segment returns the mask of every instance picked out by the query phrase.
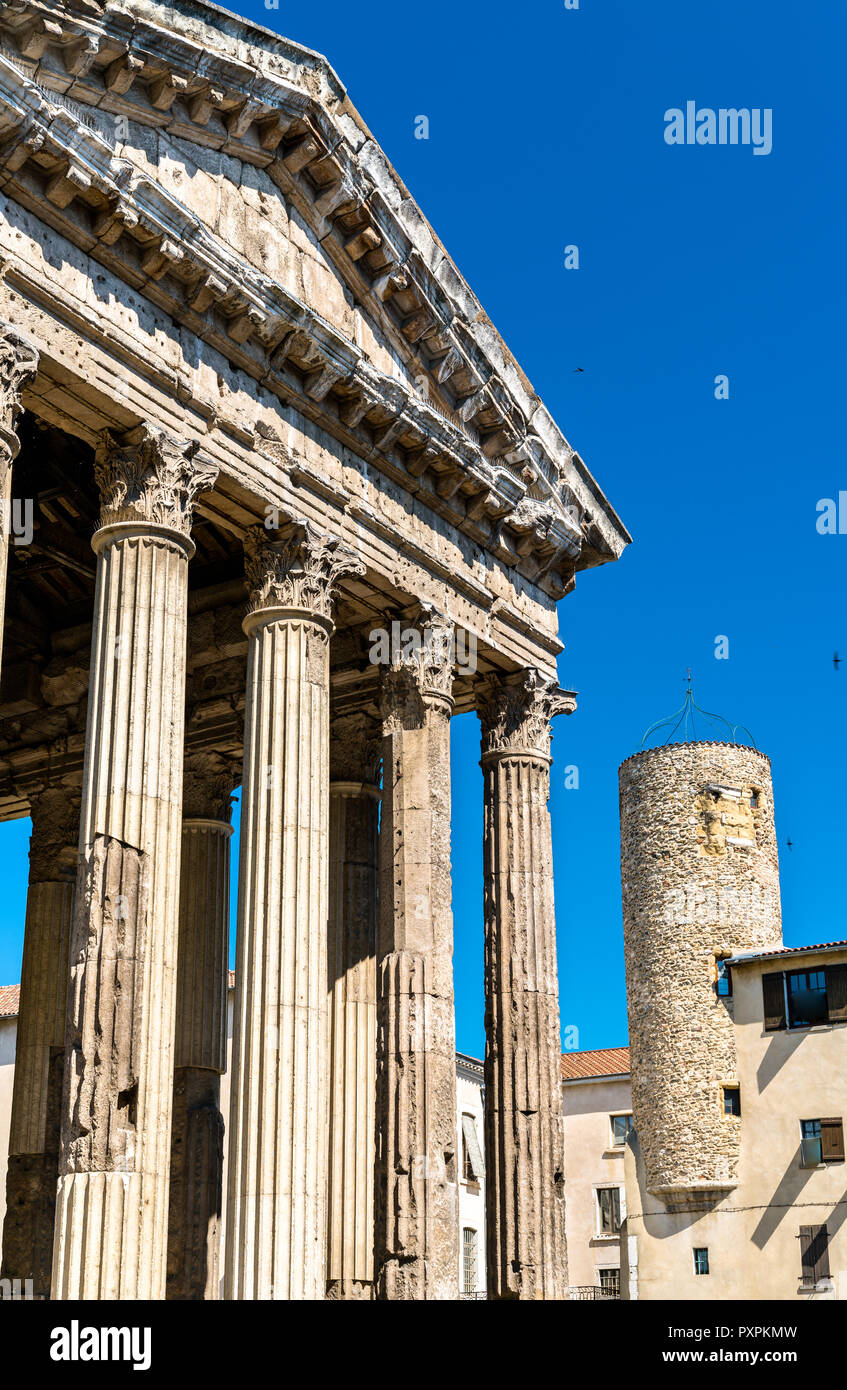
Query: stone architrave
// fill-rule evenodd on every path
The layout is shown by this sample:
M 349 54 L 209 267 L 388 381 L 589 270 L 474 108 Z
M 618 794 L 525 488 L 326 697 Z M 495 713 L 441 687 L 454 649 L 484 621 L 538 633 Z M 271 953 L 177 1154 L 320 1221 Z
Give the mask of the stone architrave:
M 0 321 L 0 665 L 2 656 L 6 585 L 11 527 L 12 466 L 19 449 L 19 440 L 15 430 L 16 417 L 20 409 L 22 388 L 36 373 L 39 359 L 37 349 L 12 326 Z
M 60 1116 L 67 1002 L 67 978 L 79 833 L 80 793 L 78 786 L 54 783 L 29 796 L 33 826 L 30 844 L 30 862 L 10 1129 L 3 1242 L 2 1278 L 31 1280 L 34 1297 L 48 1299 L 50 1292 L 59 1147 Z
M 330 616 L 337 582 L 344 574 L 363 574 L 363 563 L 338 540 L 299 520 L 272 533 L 255 526 L 245 540 L 246 571 L 251 594 L 244 629 L 248 636 L 248 654 L 238 898 L 233 1074 L 231 1091 L 225 1297 L 239 1299 L 324 1299 L 326 1286 L 327 1026 L 327 958 L 329 791 L 329 643 L 334 626 Z
M 176 441 L 157 427 L 143 425 L 119 441 L 106 434 L 96 452 L 95 475 L 101 494 L 100 528 L 93 537 L 97 569 L 75 915 L 71 947 L 69 999 L 52 1297 L 92 1299 L 161 1299 L 165 1297 L 175 997 L 185 693 L 188 562 L 194 550 L 189 531 L 198 494 L 214 485 L 217 470 L 197 459 L 197 444 Z
M 458 1209 L 450 839 L 450 721 L 452 712 L 453 626 L 427 609 L 421 616 L 421 643 L 406 654 L 397 653 L 383 676 L 382 692 L 384 785 L 380 837 L 380 904 L 377 943 L 378 1024 L 377 1072 L 376 1275 L 378 1298 L 417 1300 L 458 1298 Z
M 330 861 L 328 946 L 330 1083 L 329 1110 L 327 1297 L 335 1299 L 369 1299 L 373 1297 L 374 1124 L 376 1069 L 376 938 L 381 739 L 379 724 L 367 715 L 357 713 L 332 720 L 330 744 Z
M 183 809 L 173 1106 L 171 1137 L 170 1206 L 167 1292 L 168 1300 L 217 1300 L 220 1296 L 219 1252 L 221 1235 L 224 1122 L 220 1107 L 220 1079 L 226 1068 L 231 799 L 241 771 L 229 759 L 207 751 L 185 755 L 183 783 Z
M 485 1016 L 486 1034 L 485 1085 L 486 1204 L 488 1292 L 493 1299 L 561 1299 L 567 1297 L 559 1016 L 551 825 L 548 811 L 551 717 L 575 709 L 575 698 L 532 670 L 485 681 L 478 695 L 484 782 Z

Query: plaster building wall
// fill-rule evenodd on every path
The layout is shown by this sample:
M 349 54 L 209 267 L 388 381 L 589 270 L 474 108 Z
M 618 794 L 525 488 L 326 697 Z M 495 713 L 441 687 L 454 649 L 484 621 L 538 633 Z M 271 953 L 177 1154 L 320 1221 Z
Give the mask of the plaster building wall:
M 738 1125 L 723 1115 L 722 1085 L 733 1080 L 737 1071 L 731 1008 L 715 991 L 716 960 L 739 949 L 782 945 L 778 861 L 769 760 L 755 749 L 720 743 L 691 743 L 660 746 L 629 758 L 620 769 L 623 911 L 635 1123 L 650 1190 L 683 1207 L 694 1194 L 725 1191 L 735 1183 L 738 1158 Z
M 457 1055 L 457 1123 L 459 1163 L 459 1288 L 461 1294 L 486 1296 L 486 1248 L 484 1138 L 483 1070 L 481 1063 L 462 1054 Z M 468 1165 L 465 1161 L 467 1148 L 463 1120 L 469 1121 L 476 1138 L 476 1149 L 467 1153 Z M 474 1254 L 466 1269 L 466 1232 L 473 1232 L 471 1243 Z M 474 1288 L 469 1288 L 466 1276 L 472 1267 L 475 1271 Z
M 601 1285 L 600 1271 L 621 1269 L 620 1234 L 604 1234 L 601 1227 L 598 1193 L 600 1189 L 618 1189 L 622 1220 L 626 1211 L 624 1163 L 625 1145 L 615 1146 L 611 1123 L 611 1116 L 631 1114 L 631 1095 L 629 1075 L 564 1078 L 563 1083 L 563 1111 L 565 1138 L 565 1193 L 569 1283 L 572 1288 L 586 1288 Z M 562 1067 L 592 1054 L 565 1054 Z M 627 1049 L 615 1049 L 624 1055 Z
M 6 1178 L 14 1069 L 16 1026 L 16 1017 L 0 1017 L 0 1232 L 1 1234 L 6 1205 Z
M 806 950 L 750 959 L 732 967 L 734 1025 L 741 1118 L 730 1122 L 741 1131 L 736 1187 L 710 1210 L 668 1212 L 662 1202 L 650 1193 L 637 1136 L 626 1155 L 627 1219 L 623 1284 L 630 1298 L 689 1300 L 847 1299 L 847 1169 L 843 1160 L 809 1168 L 802 1163 L 800 1121 L 805 1119 L 838 1118 L 847 1126 L 847 1025 L 841 1023 L 769 1032 L 764 1027 L 762 975 L 780 970 L 817 970 L 847 963 L 847 947 L 832 952 Z M 801 1227 L 827 1227 L 829 1279 L 802 1282 Z M 708 1249 L 709 1275 L 694 1274 L 694 1249 Z

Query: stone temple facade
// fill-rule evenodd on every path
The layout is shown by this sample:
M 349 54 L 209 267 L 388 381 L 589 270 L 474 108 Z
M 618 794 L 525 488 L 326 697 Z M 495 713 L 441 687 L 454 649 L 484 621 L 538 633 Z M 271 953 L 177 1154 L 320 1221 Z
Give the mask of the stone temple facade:
M 724 1113 L 723 1087 L 737 1078 L 736 1033 L 732 1010 L 716 986 L 720 963 L 739 951 L 778 950 L 782 945 L 778 857 L 769 759 L 754 748 L 726 743 L 693 742 L 655 747 L 625 760 L 620 769 L 623 911 L 634 1118 L 649 1192 L 663 1201 L 668 1211 L 698 1209 L 720 1200 L 737 1185 L 741 1119 Z
M 33 820 L 2 1272 L 53 1298 L 214 1298 L 218 1286 L 230 796 L 242 785 L 234 1055 L 229 1133 L 225 1295 L 232 1299 L 443 1299 L 457 1296 L 455 1087 L 450 864 L 450 717 L 479 711 L 484 778 L 488 1290 L 494 1298 L 559 1298 L 565 1290 L 557 984 L 548 790 L 552 717 L 575 703 L 556 683 L 557 607 L 580 571 L 617 558 L 630 538 L 579 456 L 567 443 L 323 59 L 213 6 L 188 0 L 14 0 L 0 7 L 0 468 L 3 491 L 0 815 Z

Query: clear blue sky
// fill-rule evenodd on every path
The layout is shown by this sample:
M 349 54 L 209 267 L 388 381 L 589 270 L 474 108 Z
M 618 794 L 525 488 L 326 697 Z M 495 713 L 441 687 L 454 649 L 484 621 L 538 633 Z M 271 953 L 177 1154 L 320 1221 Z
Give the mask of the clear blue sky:
M 270 10 L 259 0 L 238 11 L 328 56 L 356 104 L 574 447 L 578 448 L 636 540 L 619 563 L 583 575 L 561 607 L 561 682 L 580 691 L 580 711 L 557 724 L 552 796 L 563 1026 L 577 1025 L 581 1048 L 623 1044 L 627 1037 L 620 909 L 617 766 L 638 744 L 646 726 L 681 703 L 689 664 L 700 703 L 747 724 L 773 763 L 786 941 L 790 944 L 847 937 L 844 908 L 847 536 L 817 534 L 817 502 L 847 489 L 843 428 L 845 307 L 844 61 L 847 15 L 840 1 L 716 0 L 704 7 L 668 0 L 581 0 L 577 11 L 561 3 L 431 0 L 424 6 L 373 5 L 365 16 L 342 0 Z M 468 715 L 453 722 L 454 886 L 458 1046 L 482 1055 L 481 793 L 477 720 Z M 663 113 L 690 100 L 702 107 L 771 108 L 774 150 L 756 157 L 750 147 L 668 146 Z M 19 978 L 27 822 L 0 828 L 5 878 L 0 931 L 0 982 Z M 564 765 L 579 766 L 579 790 L 563 789 Z M 579 270 L 564 269 L 564 247 L 579 246 Z M 429 116 L 430 139 L 413 138 L 418 115 Z M 729 377 L 729 400 L 715 400 L 715 377 Z M 714 659 L 718 635 L 729 637 L 729 660 Z

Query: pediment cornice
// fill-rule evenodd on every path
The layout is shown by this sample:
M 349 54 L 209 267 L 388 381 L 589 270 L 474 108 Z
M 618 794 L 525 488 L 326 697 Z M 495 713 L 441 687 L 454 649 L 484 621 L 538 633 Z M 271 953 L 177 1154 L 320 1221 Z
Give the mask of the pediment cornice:
M 210 6 L 187 3 L 166 9 L 151 0 L 102 5 L 96 0 L 12 0 L 0 15 L 0 29 L 7 57 L 0 56 L 0 178 L 12 197 L 41 198 L 43 216 L 100 260 L 286 399 L 302 394 L 306 412 L 331 431 L 336 421 L 364 457 L 402 462 L 417 486 L 470 524 L 463 527 L 557 597 L 569 587 L 573 571 L 617 557 L 630 538 L 580 458 L 568 445 L 353 108 L 327 61 Z M 114 119 L 121 115 L 262 167 L 303 215 L 344 278 L 402 355 L 412 376 L 429 383 L 428 394 L 382 373 L 324 319 L 227 247 L 168 191 L 114 151 Z M 281 392 L 275 376 L 293 371 L 298 381 Z

